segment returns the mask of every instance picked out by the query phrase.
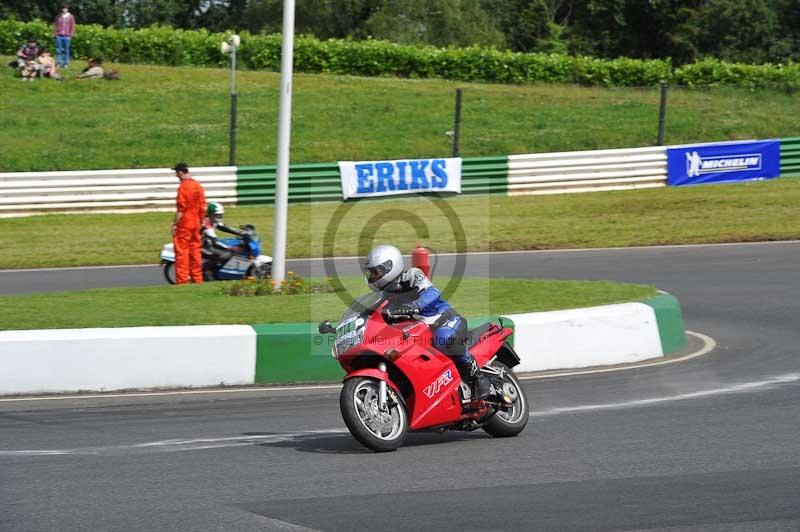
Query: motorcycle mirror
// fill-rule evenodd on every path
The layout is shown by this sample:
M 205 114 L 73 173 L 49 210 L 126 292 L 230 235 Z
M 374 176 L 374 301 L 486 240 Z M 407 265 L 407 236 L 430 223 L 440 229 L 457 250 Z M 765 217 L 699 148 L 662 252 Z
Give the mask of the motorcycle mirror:
M 335 328 L 334 328 L 329 320 L 328 320 L 321 322 L 318 327 L 318 330 L 320 334 L 326 334 L 335 333 Z

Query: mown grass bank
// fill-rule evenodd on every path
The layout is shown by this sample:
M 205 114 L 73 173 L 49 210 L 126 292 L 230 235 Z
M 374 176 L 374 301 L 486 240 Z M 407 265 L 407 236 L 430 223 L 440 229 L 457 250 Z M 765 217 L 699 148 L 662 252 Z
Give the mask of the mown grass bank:
M 458 82 L 302 74 L 294 76 L 292 160 L 296 162 L 319 162 L 438 156 L 450 154 L 451 146 L 445 132 L 453 128 L 453 104 L 455 87 L 464 87 L 461 155 L 472 156 L 643 146 L 652 145 L 656 140 L 659 97 L 658 89 L 612 89 L 546 84 L 523 86 Z M 82 65 L 76 61 L 61 84 L 50 79 L 23 84 L 9 68 L 0 69 L 0 172 L 164 167 L 183 159 L 195 166 L 227 165 L 230 76 L 228 69 L 107 64 L 122 73 L 121 82 L 74 80 Z M 705 90 L 673 89 L 669 96 L 666 143 L 794 136 L 800 131 L 796 121 L 797 97 L 778 92 L 721 88 Z M 274 163 L 276 151 L 279 74 L 249 71 L 239 73 L 238 164 Z
M 320 321 L 324 319 L 337 320 L 347 306 L 342 293 L 331 293 L 311 295 L 235 297 L 223 294 L 223 283 L 208 283 L 201 285 L 164 286 L 90 290 L 85 291 L 0 297 L 0 304 L 13 311 L 0 314 L 0 330 L 143 326 L 222 324 L 242 324 Z M 464 278 L 449 301 L 465 316 L 481 316 L 491 314 L 555 310 L 625 302 L 654 296 L 656 291 L 654 287 L 607 282 Z M 355 296 L 368 291 L 362 278 L 344 278 L 343 283 L 348 292 Z M 446 286 L 448 279 L 437 279 L 437 285 Z
M 486 196 L 460 197 L 445 200 L 465 233 L 464 247 L 469 251 L 494 251 L 779 240 L 800 238 L 797 210 L 800 200 L 800 179 L 782 178 L 765 182 L 566 195 L 513 197 Z M 55 215 L 0 219 L 0 268 L 20 268 L 157 263 L 161 246 L 170 240 L 171 213 Z M 291 205 L 289 209 L 287 257 L 321 257 L 326 250 L 338 256 L 362 255 L 374 240 L 361 238 L 375 230 L 374 241 L 391 242 L 408 252 L 418 242 L 440 253 L 458 250 L 450 221 L 442 212 L 442 204 L 423 199 L 359 202 L 345 214 L 326 249 L 326 231 L 342 213 L 340 203 Z M 253 223 L 264 239 L 264 253 L 272 254 L 272 207 L 230 207 L 225 217 L 229 224 Z M 414 229 L 420 225 L 421 236 Z

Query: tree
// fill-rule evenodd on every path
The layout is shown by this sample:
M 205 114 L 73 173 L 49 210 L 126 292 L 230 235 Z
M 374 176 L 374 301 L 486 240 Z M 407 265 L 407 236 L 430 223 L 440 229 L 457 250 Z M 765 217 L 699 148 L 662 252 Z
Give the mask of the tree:
M 500 46 L 504 45 L 504 37 L 482 6 L 480 0 L 441 0 L 434 2 L 423 0 L 385 0 L 366 22 L 366 28 L 370 35 L 376 38 L 411 44 L 430 44 L 438 46 L 454 45 L 459 46 L 475 45 Z
M 61 2 L 58 0 L 4 0 L 0 5 L 0 19 L 12 18 L 24 21 L 29 21 L 39 19 L 48 21 L 54 20 L 61 8 Z
M 123 11 L 119 3 L 113 0 L 81 0 L 80 2 L 76 2 L 70 8 L 80 23 L 86 23 L 99 24 L 106 27 L 113 26 L 124 26 Z
M 531 51 L 554 52 L 567 52 L 568 26 L 568 21 L 572 11 L 573 0 L 499 0 L 499 2 L 484 1 L 484 9 L 490 13 L 505 37 L 507 46 L 515 51 L 527 52 Z
M 341 38 L 353 36 L 357 37 L 365 35 L 364 24 L 380 4 L 382 0 L 298 0 L 296 4 L 295 21 L 296 32 L 300 34 L 312 34 L 320 38 Z M 252 0 L 247 3 L 243 25 L 251 31 L 281 32 L 282 16 L 283 0 Z
M 788 59 L 792 59 L 797 60 L 800 56 L 800 3 L 795 0 L 778 0 L 776 3 L 776 8 L 778 19 L 780 26 L 774 42 L 770 49 L 771 58 L 776 61 L 784 61 Z
M 702 11 L 700 19 L 704 30 L 698 37 L 698 47 L 706 55 L 712 55 L 728 60 L 747 62 L 762 62 L 770 59 L 770 50 L 775 41 L 775 36 L 779 30 L 777 6 L 775 0 L 710 0 Z

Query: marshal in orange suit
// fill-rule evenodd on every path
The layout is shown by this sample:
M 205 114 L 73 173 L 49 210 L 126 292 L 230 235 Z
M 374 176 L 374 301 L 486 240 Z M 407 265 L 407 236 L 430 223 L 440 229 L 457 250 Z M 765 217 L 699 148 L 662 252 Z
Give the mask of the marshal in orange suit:
M 173 169 L 180 182 L 177 195 L 175 220 L 172 227 L 175 256 L 175 274 L 176 284 L 187 284 L 190 278 L 195 283 L 203 283 L 202 260 L 201 227 L 206 208 L 205 192 L 201 184 L 190 175 L 188 165 L 184 163 L 177 163 Z

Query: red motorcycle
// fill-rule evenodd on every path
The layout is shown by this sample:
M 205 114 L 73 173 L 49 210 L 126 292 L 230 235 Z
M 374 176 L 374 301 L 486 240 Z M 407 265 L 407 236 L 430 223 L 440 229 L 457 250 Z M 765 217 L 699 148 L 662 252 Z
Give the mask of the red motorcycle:
M 408 431 L 429 429 L 470 431 L 480 428 L 495 437 L 508 437 L 518 435 L 527 424 L 529 416 L 528 400 L 522 387 L 511 369 L 521 360 L 506 340 L 513 331 L 493 322 L 470 331 L 469 350 L 491 383 L 491 393 L 486 399 L 478 400 L 471 396 L 470 386 L 463 383 L 452 360 L 434 348 L 432 331 L 427 324 L 391 312 L 391 302 L 380 293 L 371 293 L 359 298 L 350 305 L 335 328 L 328 320 L 319 325 L 320 334 L 336 334 L 332 353 L 346 371 L 340 398 L 340 409 L 346 425 L 355 439 L 373 451 L 392 451 L 402 445 Z

